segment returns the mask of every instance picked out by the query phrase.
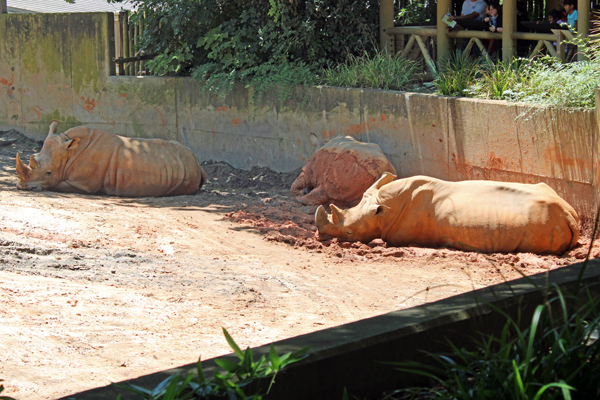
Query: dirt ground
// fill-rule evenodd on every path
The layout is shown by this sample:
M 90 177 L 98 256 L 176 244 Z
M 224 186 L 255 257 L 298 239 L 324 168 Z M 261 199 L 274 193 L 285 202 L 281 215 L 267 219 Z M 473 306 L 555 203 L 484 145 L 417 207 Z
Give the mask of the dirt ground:
M 289 195 L 289 188 L 299 171 L 283 174 L 262 167 L 243 172 L 224 163 L 204 162 L 209 179 L 201 192 L 193 196 L 135 199 L 42 192 L 25 192 L 16 190 L 15 155 L 18 151 L 24 160 L 39 149 L 41 144 L 25 139 L 16 131 L 0 132 L 0 379 L 4 379 L 5 394 L 21 399 L 53 399 L 88 389 L 189 363 L 231 352 L 220 330 L 224 326 L 242 347 L 254 346 L 433 301 L 528 274 L 535 274 L 579 261 L 587 252 L 585 235 L 579 247 L 562 257 L 509 254 L 484 255 L 443 249 L 388 248 L 379 240 L 368 245 L 317 241 L 312 208 L 303 206 Z

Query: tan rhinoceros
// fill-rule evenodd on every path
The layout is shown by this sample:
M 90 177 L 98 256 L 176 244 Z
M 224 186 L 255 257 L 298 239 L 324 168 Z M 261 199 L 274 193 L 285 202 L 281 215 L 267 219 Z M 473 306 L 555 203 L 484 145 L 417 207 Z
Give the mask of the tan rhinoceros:
M 194 154 L 178 142 L 158 139 L 136 139 L 119 136 L 105 131 L 83 127 L 76 127 L 59 134 L 55 134 L 59 121 L 52 121 L 40 154 L 32 155 L 28 166 L 24 164 L 17 153 L 16 168 L 19 179 L 17 187 L 24 190 L 49 190 L 63 192 L 110 195 L 128 197 L 151 197 L 192 194 L 198 191 L 206 179 L 206 174 Z
M 419 176 L 393 181 L 394 175 L 385 174 L 366 191 L 360 203 L 352 209 L 341 210 L 332 204 L 332 214 L 327 214 L 322 206 L 317 209 L 315 217 L 319 235 L 325 237 L 336 237 L 346 241 L 359 241 L 367 243 L 379 237 L 392 246 L 405 246 L 412 244 L 428 247 L 447 247 L 463 250 L 489 253 L 496 252 L 528 252 L 542 254 L 561 254 L 575 246 L 579 237 L 579 219 L 575 210 L 545 183 L 531 184 L 509 183 L 490 181 L 472 181 L 448 182 L 425 176 Z
M 330 203 L 343 207 L 352 207 L 359 202 L 364 192 L 385 172 L 396 174 L 396 170 L 383 153 L 381 149 L 377 144 L 360 142 L 349 136 L 339 136 L 324 145 L 318 141 L 317 136 L 311 133 L 311 142 L 317 146 L 322 146 L 310 158 L 291 187 L 291 192 L 299 202 L 309 205 L 320 205 Z

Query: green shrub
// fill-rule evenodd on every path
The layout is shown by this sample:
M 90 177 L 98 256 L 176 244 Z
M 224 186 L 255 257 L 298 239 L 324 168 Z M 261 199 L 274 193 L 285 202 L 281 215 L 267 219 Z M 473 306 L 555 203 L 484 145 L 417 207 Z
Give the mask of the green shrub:
M 214 362 L 226 372 L 215 372 L 213 378 L 205 378 L 200 359 L 197 364 L 197 376 L 191 373 L 184 377 L 177 374 L 172 375 L 160 383 L 153 389 L 147 389 L 131 384 L 114 384 L 118 387 L 139 395 L 148 400 L 175 400 L 198 399 L 262 400 L 264 391 L 267 395 L 275 381 L 276 374 L 285 367 L 306 357 L 309 348 L 279 356 L 272 345 L 268 357 L 263 356 L 257 361 L 253 360 L 252 350 L 248 348 L 243 352 L 224 328 L 223 330 L 224 336 L 232 349 L 239 359 L 237 363 L 224 359 L 218 359 Z M 266 379 L 268 383 L 266 391 L 263 383 Z M 116 400 L 120 400 L 120 394 Z
M 562 64 L 551 58 L 546 58 L 531 62 L 527 68 L 525 80 L 513 87 L 511 94 L 511 98 L 516 101 L 559 107 L 595 108 L 595 95 L 594 90 L 600 86 L 600 63 L 596 61 L 585 61 Z
M 324 70 L 322 83 L 332 86 L 351 87 L 370 88 L 392 90 L 404 90 L 409 82 L 414 79 L 416 65 L 414 61 L 405 58 L 397 57 L 393 57 L 387 53 L 379 52 L 372 57 L 365 53 L 362 57 L 350 57 L 345 64 L 344 64 Z

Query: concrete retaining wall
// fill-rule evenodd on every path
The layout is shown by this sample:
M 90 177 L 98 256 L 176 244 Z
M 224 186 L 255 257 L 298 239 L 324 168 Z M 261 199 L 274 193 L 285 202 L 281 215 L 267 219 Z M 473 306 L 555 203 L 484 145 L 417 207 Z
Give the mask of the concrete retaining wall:
M 278 171 L 288 171 L 301 167 L 315 150 L 309 141 L 309 133 L 314 132 L 325 140 L 336 135 L 352 135 L 360 140 L 378 143 L 394 164 L 401 177 L 422 174 L 450 180 L 473 179 L 490 179 L 521 182 L 546 182 L 575 207 L 583 218 L 590 218 L 596 209 L 598 145 L 598 124 L 593 111 L 562 111 L 530 108 L 499 101 L 488 101 L 389 91 L 330 88 L 297 88 L 292 97 L 282 106 L 276 93 L 269 93 L 260 99 L 255 99 L 251 90 L 239 87 L 223 100 L 200 90 L 191 78 L 125 77 L 110 76 L 114 71 L 111 61 L 113 42 L 112 13 L 84 14 L 0 14 L 0 99 L 0 129 L 15 128 L 34 138 L 43 139 L 52 119 L 63 120 L 62 129 L 85 124 L 128 136 L 176 139 L 191 147 L 201 160 L 226 161 L 236 167 L 267 166 Z
M 501 311 L 520 323 L 522 329 L 529 325 L 536 307 L 555 296 L 554 290 L 558 287 L 564 295 L 572 294 L 578 285 L 582 264 L 577 264 L 492 286 L 420 306 L 346 324 L 272 343 L 279 353 L 295 352 L 310 345 L 310 357 L 290 366 L 279 374 L 268 398 L 272 400 L 317 400 L 342 399 L 344 389 L 357 398 L 374 398 L 385 391 L 428 384 L 427 380 L 419 376 L 401 373 L 385 362 L 412 361 L 437 365 L 424 352 L 435 353 L 450 352 L 448 340 L 459 348 L 475 350 L 473 339 L 480 339 L 479 333 L 500 335 L 507 318 L 496 310 Z M 63 397 L 59 400 L 113 400 L 120 394 L 124 400 L 139 398 L 111 385 Z M 196 364 L 190 364 L 173 369 L 143 376 L 127 382 L 150 389 L 154 388 L 163 380 L 175 373 L 185 376 L 196 371 Z M 584 292 L 593 297 L 600 295 L 600 260 L 591 260 L 581 281 Z M 212 359 L 202 362 L 205 376 L 209 377 L 220 370 Z M 255 360 L 262 355 L 268 357 L 270 344 L 253 349 Z M 232 354 L 222 357 L 232 362 L 238 362 L 237 356 Z

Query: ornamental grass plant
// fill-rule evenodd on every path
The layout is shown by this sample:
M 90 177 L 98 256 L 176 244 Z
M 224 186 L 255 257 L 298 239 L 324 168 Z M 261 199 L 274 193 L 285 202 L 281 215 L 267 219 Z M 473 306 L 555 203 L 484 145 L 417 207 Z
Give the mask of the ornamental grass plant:
M 346 63 L 330 68 L 323 70 L 322 83 L 330 86 L 349 87 L 369 88 L 389 90 L 405 90 L 413 80 L 417 66 L 415 62 L 409 59 L 400 57 L 395 57 L 386 52 L 379 52 L 372 56 L 366 53 L 361 57 L 350 56 Z

